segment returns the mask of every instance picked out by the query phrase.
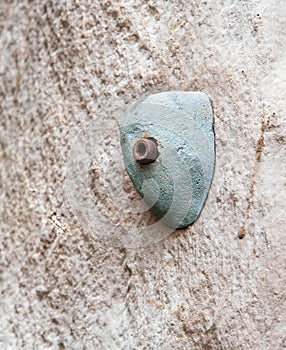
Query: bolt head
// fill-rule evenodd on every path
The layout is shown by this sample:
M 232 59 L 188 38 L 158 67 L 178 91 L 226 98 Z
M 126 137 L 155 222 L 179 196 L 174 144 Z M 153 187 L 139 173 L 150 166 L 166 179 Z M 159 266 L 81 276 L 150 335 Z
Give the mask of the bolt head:
M 136 161 L 137 161 L 141 164 L 149 164 L 153 162 L 157 159 L 159 155 L 157 141 L 153 138 L 140 138 L 135 144 L 133 150 L 133 155 Z

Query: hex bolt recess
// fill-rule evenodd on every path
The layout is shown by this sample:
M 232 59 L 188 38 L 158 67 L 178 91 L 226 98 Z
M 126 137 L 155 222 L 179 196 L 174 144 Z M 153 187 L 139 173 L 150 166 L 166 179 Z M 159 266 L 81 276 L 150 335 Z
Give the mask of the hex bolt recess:
M 153 138 L 140 138 L 135 144 L 133 150 L 133 155 L 136 161 L 137 161 L 141 164 L 149 164 L 153 162 L 158 158 L 159 154 L 158 150 L 157 141 Z

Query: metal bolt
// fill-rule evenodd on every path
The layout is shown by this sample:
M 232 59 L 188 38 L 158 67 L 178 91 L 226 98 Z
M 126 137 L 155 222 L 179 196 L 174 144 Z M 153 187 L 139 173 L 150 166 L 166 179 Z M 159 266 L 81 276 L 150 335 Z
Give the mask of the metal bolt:
M 136 161 L 137 161 L 141 164 L 149 164 L 153 162 L 158 158 L 159 154 L 156 140 L 152 138 L 142 138 L 135 143 L 133 150 L 133 155 Z

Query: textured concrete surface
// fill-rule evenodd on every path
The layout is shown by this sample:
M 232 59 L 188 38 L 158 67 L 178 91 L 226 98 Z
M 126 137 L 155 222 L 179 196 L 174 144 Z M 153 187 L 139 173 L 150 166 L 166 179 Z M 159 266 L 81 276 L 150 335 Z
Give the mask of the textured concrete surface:
M 286 201 L 285 179 L 286 36 L 286 2 L 277 0 L 247 1 L 230 0 L 186 1 L 122 1 L 54 0 L 16 1 L 0 0 L 0 260 L 0 349 L 230 349 L 286 349 L 286 255 L 285 221 Z M 198 221 L 191 227 L 172 234 L 164 240 L 145 249 L 126 249 L 119 246 L 106 244 L 109 233 L 108 225 L 95 220 L 88 231 L 84 223 L 85 207 L 76 212 L 67 198 L 69 193 L 66 183 L 71 146 L 75 137 L 94 120 L 101 124 L 119 120 L 126 106 L 134 99 L 159 91 L 193 89 L 205 91 L 212 98 L 215 114 L 216 148 L 217 154 L 214 180 L 204 209 Z M 93 169 L 90 173 L 90 186 L 94 191 L 94 201 L 103 217 L 119 226 L 152 223 L 152 217 L 130 214 L 121 216 L 120 205 L 130 206 L 137 197 L 128 177 L 109 170 L 117 161 L 108 150 L 117 148 L 117 133 L 116 129 L 94 152 Z M 123 180 L 122 195 L 113 199 L 109 178 Z

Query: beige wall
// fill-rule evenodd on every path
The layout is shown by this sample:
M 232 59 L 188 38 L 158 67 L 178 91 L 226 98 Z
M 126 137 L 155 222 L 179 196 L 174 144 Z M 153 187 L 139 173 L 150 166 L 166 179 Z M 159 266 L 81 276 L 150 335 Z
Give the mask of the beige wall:
M 0 147 L 0 349 L 7 349 L 194 349 L 282 349 L 286 347 L 286 260 L 285 256 L 286 166 L 285 116 L 286 102 L 286 2 L 277 0 L 247 1 L 219 0 L 197 1 L 178 0 L 170 1 L 72 1 L 40 0 L 0 1 Z M 69 171 L 70 149 L 79 134 L 95 120 L 105 128 L 105 123 L 114 120 L 118 122 L 126 106 L 135 99 L 157 91 L 194 89 L 205 91 L 212 99 L 214 108 L 217 153 L 215 175 L 206 205 L 198 221 L 191 227 L 172 234 L 164 240 L 145 248 L 131 249 L 108 242 L 109 228 L 98 216 L 98 226 L 89 231 L 85 214 L 93 216 L 88 207 L 75 211 L 67 197 L 69 190 L 66 180 Z M 112 198 L 104 172 L 114 179 L 120 178 L 116 160 L 109 155 L 107 142 L 94 151 L 98 173 L 94 200 L 102 217 L 107 216 L 119 232 L 122 226 L 153 220 L 150 216 L 131 216 L 122 221 L 121 205 L 129 206 L 136 194 L 128 177 L 123 175 L 123 189 L 119 197 Z M 118 132 L 113 128 L 109 135 L 115 150 L 118 144 Z M 115 168 L 107 167 L 109 157 Z

